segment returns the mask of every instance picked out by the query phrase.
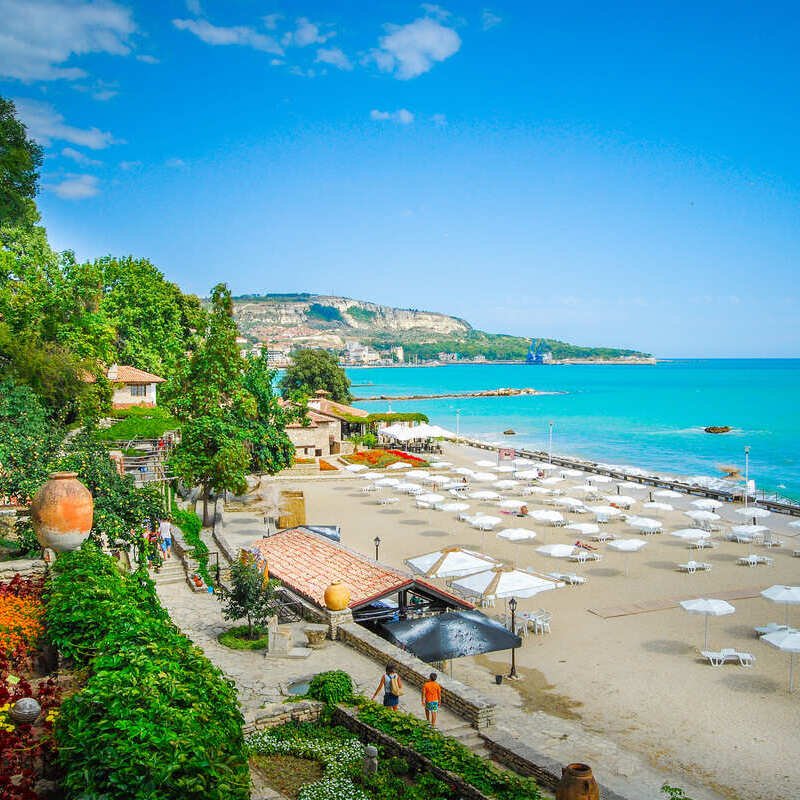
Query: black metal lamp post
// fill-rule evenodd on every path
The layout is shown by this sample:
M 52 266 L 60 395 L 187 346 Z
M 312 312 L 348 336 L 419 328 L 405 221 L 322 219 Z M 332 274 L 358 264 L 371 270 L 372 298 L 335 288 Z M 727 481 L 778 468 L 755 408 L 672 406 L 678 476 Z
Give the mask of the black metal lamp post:
M 515 598 L 511 597 L 508 604 L 511 612 L 511 629 L 512 635 L 516 635 L 515 630 L 515 614 L 517 606 L 517 602 Z M 515 659 L 516 648 L 512 648 L 511 657 L 511 667 L 509 675 L 509 678 L 517 678 Z
M 379 549 L 381 542 L 381 541 L 380 537 L 376 536 L 373 541 L 374 541 L 375 549 L 375 560 L 378 561 L 379 559 Z

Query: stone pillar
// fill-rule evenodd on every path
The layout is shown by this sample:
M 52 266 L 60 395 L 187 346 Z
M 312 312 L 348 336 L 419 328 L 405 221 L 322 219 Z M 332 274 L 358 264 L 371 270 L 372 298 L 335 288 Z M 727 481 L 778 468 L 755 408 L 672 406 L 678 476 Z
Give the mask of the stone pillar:
M 327 622 L 329 629 L 329 637 L 333 640 L 338 639 L 338 629 L 340 625 L 353 622 L 354 620 L 352 612 L 349 608 L 339 611 L 332 611 L 325 609 L 324 612 L 327 618 Z

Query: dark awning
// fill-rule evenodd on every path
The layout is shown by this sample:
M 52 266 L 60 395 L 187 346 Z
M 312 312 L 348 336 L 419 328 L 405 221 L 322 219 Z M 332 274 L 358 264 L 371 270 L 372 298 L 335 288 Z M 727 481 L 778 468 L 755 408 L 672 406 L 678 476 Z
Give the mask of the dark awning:
M 440 614 L 424 618 L 391 623 L 384 623 L 381 627 L 398 646 L 413 653 L 422 660 L 431 663 L 448 659 L 509 649 L 521 646 L 521 639 L 510 632 L 500 623 L 477 611 L 459 611 Z

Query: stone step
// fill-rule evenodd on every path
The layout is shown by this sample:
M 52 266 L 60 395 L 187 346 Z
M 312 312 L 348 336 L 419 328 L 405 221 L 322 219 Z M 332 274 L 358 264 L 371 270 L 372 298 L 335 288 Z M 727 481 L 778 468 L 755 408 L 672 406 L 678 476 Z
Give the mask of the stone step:
M 172 585 L 186 582 L 186 575 L 176 575 L 173 576 L 157 578 L 156 581 L 157 584 L 163 586 L 168 585 Z

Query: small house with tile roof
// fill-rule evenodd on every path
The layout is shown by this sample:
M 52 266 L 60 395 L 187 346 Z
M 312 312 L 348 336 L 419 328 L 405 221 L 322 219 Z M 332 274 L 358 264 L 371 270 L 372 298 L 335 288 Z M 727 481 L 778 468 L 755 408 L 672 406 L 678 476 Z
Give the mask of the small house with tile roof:
M 157 407 L 157 385 L 166 382 L 163 378 L 131 366 L 114 364 L 109 367 L 107 373 L 107 378 L 113 385 L 112 408 L 119 409 L 129 408 L 134 406 Z
M 342 436 L 363 435 L 367 432 L 370 416 L 368 411 L 345 404 L 332 401 L 327 396 L 327 392 L 323 390 L 318 390 L 313 398 L 308 401 L 308 407 L 319 415 L 336 420 L 340 423 Z
M 286 425 L 286 432 L 290 440 L 295 445 L 295 453 L 298 458 L 309 458 L 329 456 L 340 452 L 342 439 L 341 424 L 338 419 L 320 414 L 310 409 L 306 413 L 306 423 L 295 421 Z

